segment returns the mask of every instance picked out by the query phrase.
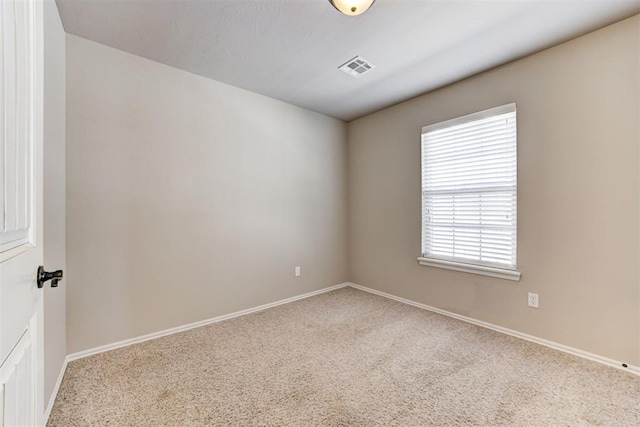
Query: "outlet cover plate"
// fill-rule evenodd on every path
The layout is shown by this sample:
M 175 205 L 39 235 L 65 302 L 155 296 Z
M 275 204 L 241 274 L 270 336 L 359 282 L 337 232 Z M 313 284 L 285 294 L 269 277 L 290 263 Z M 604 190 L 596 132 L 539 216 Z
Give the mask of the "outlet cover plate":
M 535 308 L 539 308 L 539 295 L 536 293 L 528 293 L 528 306 L 531 307 Z

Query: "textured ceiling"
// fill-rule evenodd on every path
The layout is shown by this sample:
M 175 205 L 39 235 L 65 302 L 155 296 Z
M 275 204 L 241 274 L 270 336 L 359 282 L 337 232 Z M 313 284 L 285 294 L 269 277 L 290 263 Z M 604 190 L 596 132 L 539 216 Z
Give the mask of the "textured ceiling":
M 345 17 L 323 0 L 56 0 L 67 32 L 156 61 L 348 121 L 604 26 L 640 12 L 640 0 L 378 0 L 368 12 L 356 17 Z M 351 77 L 336 68 L 357 54 L 375 64 L 375 69 L 358 78 Z

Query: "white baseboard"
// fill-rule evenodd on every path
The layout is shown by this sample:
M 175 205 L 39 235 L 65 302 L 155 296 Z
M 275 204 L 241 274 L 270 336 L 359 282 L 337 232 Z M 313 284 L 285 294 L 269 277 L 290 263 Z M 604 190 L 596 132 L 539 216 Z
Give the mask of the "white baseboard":
M 560 351 L 593 361 L 622 370 L 638 375 L 640 375 L 640 367 L 627 364 L 627 367 L 623 367 L 623 362 L 608 358 L 541 338 L 510 329 L 451 312 L 423 304 L 370 288 L 352 283 L 346 284 L 353 288 L 390 299 L 413 306 L 479 326 L 532 342 Z
M 232 313 L 177 327 L 136 337 L 90 349 L 70 354 L 66 358 L 67 362 L 112 350 L 177 333 L 214 323 L 257 312 L 317 295 L 348 286 L 350 283 L 344 283 L 285 299 Z
M 54 404 L 60 388 L 69 360 L 69 356 L 66 356 L 61 367 L 59 374 L 53 389 L 47 406 L 45 411 L 44 418 L 44 425 L 46 426 Z

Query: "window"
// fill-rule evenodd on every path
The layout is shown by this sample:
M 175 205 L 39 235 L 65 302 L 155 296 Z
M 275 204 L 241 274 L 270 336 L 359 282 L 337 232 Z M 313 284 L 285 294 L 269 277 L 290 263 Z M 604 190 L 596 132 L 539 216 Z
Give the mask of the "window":
M 419 259 L 421 264 L 515 280 L 519 280 L 521 274 L 516 271 L 517 243 L 517 137 L 515 104 L 510 104 L 422 128 L 422 255 Z

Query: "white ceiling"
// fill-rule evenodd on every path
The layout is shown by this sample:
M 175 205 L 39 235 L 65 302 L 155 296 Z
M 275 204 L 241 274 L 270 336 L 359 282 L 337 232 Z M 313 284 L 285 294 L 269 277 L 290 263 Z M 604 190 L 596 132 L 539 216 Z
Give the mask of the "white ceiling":
M 369 11 L 360 16 L 348 17 L 339 13 L 325 0 L 56 0 L 67 32 L 159 62 L 348 121 L 604 26 L 640 12 L 640 0 L 377 0 Z M 377 67 L 359 78 L 353 78 L 337 69 L 341 64 L 359 54 Z

